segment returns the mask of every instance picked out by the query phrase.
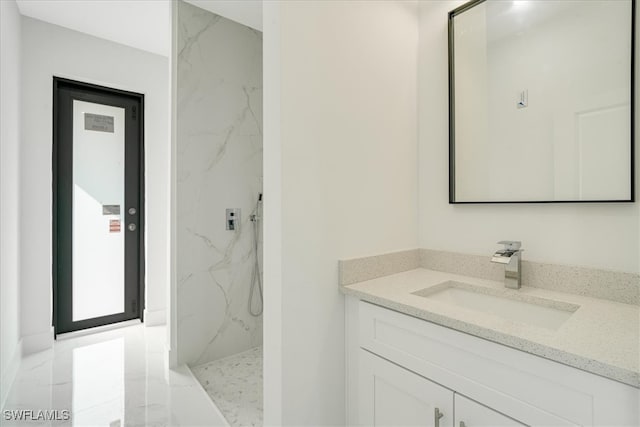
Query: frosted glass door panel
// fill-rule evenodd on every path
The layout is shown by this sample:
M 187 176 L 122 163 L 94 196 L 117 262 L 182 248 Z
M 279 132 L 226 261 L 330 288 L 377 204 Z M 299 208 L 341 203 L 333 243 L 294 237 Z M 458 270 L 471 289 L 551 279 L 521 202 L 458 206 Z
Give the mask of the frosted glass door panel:
M 73 275 L 73 322 L 81 320 L 124 312 L 125 289 L 124 274 L 124 176 L 124 124 L 125 112 L 124 108 L 73 100 L 73 235 L 72 239 L 73 257 L 72 267 Z

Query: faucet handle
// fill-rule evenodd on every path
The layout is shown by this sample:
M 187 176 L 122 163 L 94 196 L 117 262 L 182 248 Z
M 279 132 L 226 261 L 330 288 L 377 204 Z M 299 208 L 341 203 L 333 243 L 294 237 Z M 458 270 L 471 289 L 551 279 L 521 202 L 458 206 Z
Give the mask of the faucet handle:
M 521 241 L 511 241 L 505 240 L 503 241 L 499 241 L 498 244 L 500 244 L 504 245 L 504 249 L 507 250 L 512 251 L 516 251 L 520 250 L 521 246 Z

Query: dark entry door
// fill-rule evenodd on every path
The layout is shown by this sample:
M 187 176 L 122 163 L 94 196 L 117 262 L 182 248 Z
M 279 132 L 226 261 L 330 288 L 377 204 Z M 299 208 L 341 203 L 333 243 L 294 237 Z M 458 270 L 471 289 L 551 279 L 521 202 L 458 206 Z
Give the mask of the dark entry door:
M 142 317 L 143 301 L 143 185 L 143 95 L 106 88 L 54 77 L 53 192 L 53 249 L 54 325 L 57 334 L 109 324 Z

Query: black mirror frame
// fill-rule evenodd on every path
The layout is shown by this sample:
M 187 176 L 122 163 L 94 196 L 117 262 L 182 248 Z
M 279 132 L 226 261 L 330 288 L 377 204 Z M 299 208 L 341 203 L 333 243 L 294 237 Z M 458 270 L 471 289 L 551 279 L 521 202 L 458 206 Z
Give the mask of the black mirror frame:
M 449 204 L 527 204 L 556 203 L 635 203 L 635 82 L 636 8 L 636 0 L 631 0 L 631 46 L 630 117 L 630 177 L 631 181 L 629 199 L 621 200 L 556 200 L 534 201 L 457 201 L 455 197 L 455 121 L 454 48 L 454 18 L 464 12 L 487 0 L 471 0 L 448 13 L 448 84 L 449 106 Z

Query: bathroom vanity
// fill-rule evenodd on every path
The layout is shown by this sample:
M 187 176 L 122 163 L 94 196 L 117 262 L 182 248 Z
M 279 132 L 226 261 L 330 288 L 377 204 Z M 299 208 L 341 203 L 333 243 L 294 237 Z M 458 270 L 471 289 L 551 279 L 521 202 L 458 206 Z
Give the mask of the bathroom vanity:
M 499 426 L 640 426 L 639 408 L 638 323 L 640 311 L 638 306 L 525 286 L 519 290 L 508 290 L 499 282 L 419 268 L 340 287 L 346 298 L 346 314 L 347 416 L 349 425 L 417 425 L 446 427 Z

